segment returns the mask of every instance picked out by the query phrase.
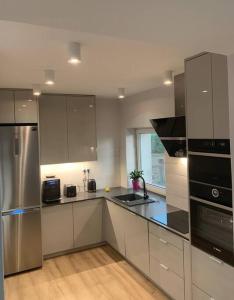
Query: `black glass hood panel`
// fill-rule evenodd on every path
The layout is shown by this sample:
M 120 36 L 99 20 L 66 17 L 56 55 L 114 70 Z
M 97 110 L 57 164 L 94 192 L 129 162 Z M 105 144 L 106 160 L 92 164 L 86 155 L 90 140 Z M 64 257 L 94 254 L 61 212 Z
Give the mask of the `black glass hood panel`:
M 164 146 L 169 155 L 169 156 L 180 157 L 185 157 L 186 155 L 186 135 L 185 116 L 182 116 L 178 117 L 172 117 L 168 118 L 154 119 L 150 120 L 152 125 Z

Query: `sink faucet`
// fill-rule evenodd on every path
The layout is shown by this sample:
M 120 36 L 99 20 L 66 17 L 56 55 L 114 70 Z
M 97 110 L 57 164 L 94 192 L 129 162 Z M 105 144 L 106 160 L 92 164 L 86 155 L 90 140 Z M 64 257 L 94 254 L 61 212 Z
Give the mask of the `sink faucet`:
M 145 181 L 143 177 L 143 176 L 138 177 L 141 178 L 143 182 L 143 189 L 144 195 L 144 199 L 148 199 L 149 197 L 147 193 Z

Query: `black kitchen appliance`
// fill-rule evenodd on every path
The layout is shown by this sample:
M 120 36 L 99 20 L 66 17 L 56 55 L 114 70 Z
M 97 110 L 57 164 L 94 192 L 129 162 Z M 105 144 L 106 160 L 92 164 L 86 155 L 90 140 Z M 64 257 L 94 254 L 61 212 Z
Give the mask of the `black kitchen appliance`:
M 174 77 L 174 85 L 175 107 L 175 117 L 170 117 L 150 120 L 153 127 L 165 148 L 169 156 L 176 157 L 186 157 L 187 153 L 186 146 L 186 130 L 185 107 L 185 95 L 184 78 L 184 74 L 179 74 Z
M 64 196 L 69 197 L 67 198 L 76 197 L 77 193 L 76 186 L 71 184 L 67 185 L 64 185 Z
M 230 146 L 229 140 L 188 140 L 189 158 L 189 183 L 190 197 L 191 231 L 191 241 L 193 245 L 222 260 L 234 266 L 233 243 L 233 219 L 232 196 L 232 182 L 231 169 Z
M 56 201 L 59 201 L 61 197 L 60 188 L 60 179 L 56 178 L 48 178 L 47 180 L 43 181 L 42 194 L 42 198 L 43 202 L 48 203 Z
M 89 179 L 88 184 L 88 192 L 93 193 L 91 192 L 96 192 L 96 183 L 95 179 Z

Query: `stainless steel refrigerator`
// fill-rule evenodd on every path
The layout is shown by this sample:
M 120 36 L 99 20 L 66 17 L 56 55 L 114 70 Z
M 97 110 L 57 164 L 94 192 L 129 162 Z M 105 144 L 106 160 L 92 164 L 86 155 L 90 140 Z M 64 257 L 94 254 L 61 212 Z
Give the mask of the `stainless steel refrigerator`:
M 42 266 L 41 216 L 40 183 L 38 134 L 37 125 L 24 126 L 6 125 L 0 125 L 0 198 L 3 227 L 4 263 L 4 274 L 7 275 Z

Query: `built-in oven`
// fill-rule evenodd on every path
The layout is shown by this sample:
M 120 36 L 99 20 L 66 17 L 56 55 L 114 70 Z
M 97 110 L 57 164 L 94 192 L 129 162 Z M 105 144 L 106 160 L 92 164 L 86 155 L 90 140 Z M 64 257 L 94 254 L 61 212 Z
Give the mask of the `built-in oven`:
M 212 205 L 208 204 L 208 202 L 191 198 L 190 201 L 191 215 L 190 213 L 191 223 L 191 241 L 193 245 L 228 263 L 234 266 L 233 247 L 233 218 L 232 211 L 227 209 L 223 209 L 219 207 Z
M 191 239 L 193 245 L 222 260 L 234 266 L 233 243 L 233 219 L 232 196 L 232 185 L 230 147 L 228 140 L 188 140 L 189 158 L 189 180 L 190 202 Z

